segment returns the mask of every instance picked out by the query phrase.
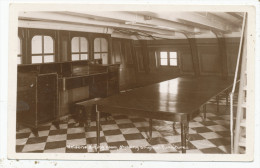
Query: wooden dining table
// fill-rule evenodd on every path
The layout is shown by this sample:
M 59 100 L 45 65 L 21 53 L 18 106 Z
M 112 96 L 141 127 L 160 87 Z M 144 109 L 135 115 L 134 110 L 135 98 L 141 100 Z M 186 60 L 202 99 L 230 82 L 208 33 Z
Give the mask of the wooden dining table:
M 186 139 L 189 127 L 189 122 L 200 113 L 200 108 L 208 102 L 212 98 L 227 90 L 232 84 L 232 79 L 228 79 L 224 80 L 220 77 L 216 76 L 203 76 L 199 77 L 189 76 L 183 76 L 177 78 L 146 86 L 138 88 L 102 99 L 95 102 L 96 106 L 96 112 L 97 116 L 96 120 L 97 130 L 97 152 L 101 151 L 100 150 L 100 113 L 102 112 L 114 114 L 132 115 L 145 118 L 149 118 L 150 125 L 149 130 L 150 138 L 152 138 L 152 119 L 180 122 L 181 128 L 181 147 L 182 153 L 186 153 Z

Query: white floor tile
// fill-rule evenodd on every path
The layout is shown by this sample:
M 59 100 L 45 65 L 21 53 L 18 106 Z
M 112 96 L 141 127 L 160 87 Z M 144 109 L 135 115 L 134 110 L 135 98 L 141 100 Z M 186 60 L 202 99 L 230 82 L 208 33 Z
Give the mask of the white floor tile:
M 207 140 L 198 140 L 194 141 L 190 141 L 197 149 L 201 149 L 208 148 L 216 147 L 216 146 Z
M 22 151 L 22 152 L 26 152 L 40 150 L 44 150 L 45 146 L 46 143 L 39 143 L 35 144 L 29 144 L 25 145 Z

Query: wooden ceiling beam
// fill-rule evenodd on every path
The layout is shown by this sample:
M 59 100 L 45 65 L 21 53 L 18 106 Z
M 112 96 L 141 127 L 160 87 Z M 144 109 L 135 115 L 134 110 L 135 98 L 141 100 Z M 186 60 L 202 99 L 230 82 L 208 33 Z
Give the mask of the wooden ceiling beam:
M 113 22 L 102 21 L 85 18 L 74 16 L 59 13 L 47 12 L 24 12 L 19 15 L 19 20 L 36 21 L 48 22 L 65 23 L 73 25 L 91 25 L 112 28 L 110 29 L 117 28 L 128 29 L 134 31 L 140 31 L 152 34 L 155 33 L 167 36 L 174 36 L 175 32 L 176 31 L 170 30 L 166 30 L 162 28 L 144 27 L 146 26 L 139 25 L 135 25 L 125 24 Z
M 167 20 L 176 22 L 177 21 L 180 23 L 185 23 L 185 24 L 200 28 L 205 29 L 205 28 L 223 32 L 229 32 L 230 30 L 227 24 L 219 20 L 221 19 L 216 19 L 216 17 L 210 16 L 212 17 L 208 17 L 204 15 L 194 12 L 161 12 L 163 13 L 159 13 L 156 15 L 158 18 L 162 18 L 167 19 Z
M 98 19 L 114 19 L 120 21 L 124 21 L 125 23 L 134 25 L 135 24 L 142 24 L 143 26 L 147 25 L 148 26 L 154 26 L 154 28 L 158 27 L 159 26 L 177 31 L 182 32 L 187 32 L 194 33 L 195 28 L 194 27 L 190 25 L 186 25 L 179 23 L 174 22 L 160 18 L 153 18 L 149 20 L 145 19 L 144 15 L 138 14 L 137 13 L 123 12 L 118 11 L 112 12 L 84 12 L 80 11 L 82 12 L 68 12 L 72 15 L 80 15 L 82 16 L 95 18 L 96 17 Z
M 227 14 L 231 15 L 236 18 L 240 20 L 243 20 L 243 13 L 241 12 L 226 12 Z M 241 24 L 242 26 L 242 23 Z
M 232 15 L 233 13 L 234 12 L 227 13 L 229 12 L 207 12 L 207 16 L 224 23 L 228 25 L 229 25 L 230 29 L 231 28 L 233 27 L 234 29 L 239 28 L 240 28 L 242 24 L 243 18 L 241 19 Z

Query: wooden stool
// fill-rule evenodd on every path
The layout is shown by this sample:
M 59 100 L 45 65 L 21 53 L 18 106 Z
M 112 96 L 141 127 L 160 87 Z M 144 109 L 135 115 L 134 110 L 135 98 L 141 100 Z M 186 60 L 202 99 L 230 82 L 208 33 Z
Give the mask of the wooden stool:
M 90 126 L 91 120 L 91 116 L 93 111 L 95 111 L 95 102 L 101 98 L 96 98 L 88 100 L 75 103 L 74 106 L 75 111 L 76 119 L 79 123 L 80 125 L 83 124 L 87 126 L 88 127 Z

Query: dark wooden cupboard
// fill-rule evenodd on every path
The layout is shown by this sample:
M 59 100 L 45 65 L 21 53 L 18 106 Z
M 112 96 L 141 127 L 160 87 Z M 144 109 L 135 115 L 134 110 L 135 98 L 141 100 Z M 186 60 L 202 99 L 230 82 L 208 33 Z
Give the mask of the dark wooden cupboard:
M 44 123 L 53 121 L 58 129 L 58 122 L 61 115 L 60 101 L 64 92 L 69 92 L 72 90 L 78 94 L 83 94 L 76 89 L 80 88 L 89 87 L 89 95 L 82 95 L 83 100 L 95 98 L 102 98 L 119 93 L 119 64 L 102 65 L 100 60 L 91 61 L 85 60 L 83 61 L 78 61 L 57 63 L 22 65 L 18 65 L 17 102 L 17 124 L 25 125 L 31 128 L 37 136 L 37 128 Z M 75 102 L 71 101 L 66 103 L 69 111 Z
M 32 128 L 33 132 L 37 135 L 37 129 L 41 124 L 52 121 L 56 120 L 56 116 L 58 112 L 57 110 L 58 94 L 58 82 L 57 73 L 40 74 L 37 72 L 24 72 L 18 73 L 17 96 L 17 123 L 25 125 Z

